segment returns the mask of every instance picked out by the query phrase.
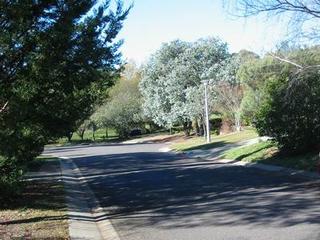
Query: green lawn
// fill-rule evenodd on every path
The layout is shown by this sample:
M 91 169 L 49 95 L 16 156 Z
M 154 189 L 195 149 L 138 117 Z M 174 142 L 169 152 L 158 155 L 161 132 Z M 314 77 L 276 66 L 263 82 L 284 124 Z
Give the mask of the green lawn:
M 281 154 L 278 149 L 273 142 L 267 141 L 268 142 L 263 142 L 255 144 L 250 146 L 228 150 L 222 156 L 223 158 L 242 161 L 252 162 L 256 162 L 268 164 L 281 166 L 295 169 L 311 171 L 316 171 L 317 167 L 318 156 L 318 152 L 312 152 L 305 154 L 296 155 L 292 156 Z
M 108 138 L 106 136 L 106 130 L 104 129 L 98 129 L 95 133 L 95 137 L 96 141 L 102 141 L 100 140 L 111 139 L 118 138 L 118 135 L 115 130 L 110 128 L 109 130 L 108 128 Z M 84 140 L 89 140 L 93 141 L 93 134 L 92 130 L 87 130 L 84 135 Z M 72 139 L 74 141 L 79 141 L 81 140 L 80 136 L 76 133 L 74 133 Z
M 87 130 L 84 135 L 84 139 L 82 141 L 80 137 L 77 133 L 74 133 L 71 142 L 70 141 L 69 143 L 67 138 L 63 138 L 59 139 L 55 142 L 49 144 L 47 145 L 52 145 L 65 146 L 84 143 L 91 143 L 110 142 L 114 142 L 122 140 L 126 140 L 124 139 L 120 139 L 115 129 L 109 128 L 108 131 L 108 137 L 106 137 L 106 130 L 104 129 L 98 129 L 95 133 L 95 139 L 94 141 L 92 130 Z M 132 137 L 132 139 L 136 139 L 155 136 L 164 135 L 168 134 L 168 132 L 164 130 L 160 130 L 149 134 L 144 134 Z
M 173 144 L 172 149 L 179 151 L 186 151 L 191 150 L 200 149 L 204 150 L 222 146 L 226 145 L 224 144 L 235 143 L 241 141 L 248 140 L 254 138 L 258 136 L 255 130 L 253 129 L 247 129 L 240 132 L 217 136 L 215 135 L 212 136 L 212 142 L 208 144 L 206 142 L 204 138 L 205 137 L 193 137 L 185 140 L 185 141 Z
M 71 142 L 70 141 L 69 143 L 67 138 L 63 138 L 59 139 L 55 142 L 48 145 L 60 145 L 58 146 L 64 145 L 62 146 L 77 144 L 81 143 L 100 142 L 105 142 L 114 141 L 118 140 L 119 136 L 118 135 L 114 129 L 110 128 L 109 130 L 108 128 L 108 137 L 106 137 L 106 130 L 104 129 L 98 129 L 95 133 L 95 141 L 94 139 L 92 130 L 88 130 L 84 133 L 84 137 L 82 141 L 80 137 L 76 132 L 75 132 L 72 137 Z
M 69 239 L 67 210 L 65 204 L 65 199 L 63 183 L 55 180 L 50 181 L 41 179 L 37 180 L 29 181 L 24 181 L 24 186 L 18 196 L 9 200 L 0 195 L 0 239 Z M 53 158 L 46 158 L 42 157 L 39 159 L 34 161 L 29 167 L 30 170 L 35 171 L 39 169 L 50 169 L 50 171 L 55 171 L 60 168 L 59 161 Z

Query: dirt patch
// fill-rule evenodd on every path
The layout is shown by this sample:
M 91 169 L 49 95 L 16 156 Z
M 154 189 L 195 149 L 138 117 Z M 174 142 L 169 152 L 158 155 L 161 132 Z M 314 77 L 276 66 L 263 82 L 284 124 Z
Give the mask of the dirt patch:
M 0 239 L 6 240 L 13 239 L 55 239 L 60 240 L 69 239 L 67 215 L 67 211 L 66 209 L 63 183 L 57 180 L 44 180 L 40 179 L 38 180 L 28 181 L 24 182 L 24 187 L 22 193 L 14 199 L 6 202 L 2 199 L 0 199 L 1 204 L 0 213 Z M 50 162 L 50 166 L 44 167 L 52 170 L 53 168 L 57 169 L 58 166 L 52 166 L 53 162 Z

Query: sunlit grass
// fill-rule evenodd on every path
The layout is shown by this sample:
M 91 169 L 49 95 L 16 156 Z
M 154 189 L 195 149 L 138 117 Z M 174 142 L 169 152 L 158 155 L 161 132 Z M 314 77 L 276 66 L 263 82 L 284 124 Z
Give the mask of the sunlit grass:
M 252 145 L 245 147 L 237 148 L 226 151 L 222 156 L 223 158 L 242 161 L 262 163 L 276 165 L 285 167 L 290 168 L 311 171 L 316 171 L 317 167 L 318 159 L 318 152 L 310 152 L 305 154 L 291 155 L 281 153 L 278 149 L 275 144 L 270 141 L 262 142 Z
M 172 147 L 175 150 L 182 151 L 186 151 L 191 150 L 200 149 L 204 150 L 222 146 L 229 143 L 235 143 L 241 141 L 243 141 L 255 138 L 258 136 L 255 130 L 253 129 L 247 129 L 240 132 L 233 133 L 224 135 L 213 135 L 211 141 L 211 143 L 207 144 L 205 139 L 203 138 L 205 137 L 192 137 L 181 142 L 173 144 Z

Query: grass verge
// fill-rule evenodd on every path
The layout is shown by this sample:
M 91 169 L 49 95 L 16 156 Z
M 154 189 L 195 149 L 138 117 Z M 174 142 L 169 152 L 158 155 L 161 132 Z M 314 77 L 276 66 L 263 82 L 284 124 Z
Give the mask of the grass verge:
M 83 140 L 81 139 L 79 135 L 75 132 L 72 137 L 71 141 L 70 143 L 66 137 L 64 137 L 56 140 L 46 145 L 49 146 L 70 146 L 80 144 L 101 143 L 116 142 L 121 140 L 118 135 L 114 129 L 108 129 L 108 137 L 106 134 L 106 130 L 104 129 L 98 129 L 95 133 L 95 138 L 93 138 L 93 134 L 92 130 L 88 130 L 84 132 Z
M 304 154 L 297 155 L 291 156 L 282 154 L 278 149 L 275 144 L 270 141 L 266 142 L 262 142 L 252 145 L 245 147 L 237 148 L 226 151 L 222 156 L 223 158 L 242 161 L 257 163 L 261 163 L 273 165 L 281 166 L 289 168 L 310 171 L 317 171 L 318 152 L 311 152 Z
M 0 239 L 55 239 L 60 240 L 69 238 L 67 216 L 63 184 L 62 182 L 55 180 L 50 180 L 38 179 L 40 180 L 24 181 L 22 191 L 17 197 L 9 201 L 0 195 Z M 51 159 L 41 158 L 37 164 L 30 167 L 33 170 L 52 169 L 59 169 L 59 163 L 56 159 L 50 158 Z M 50 160 L 49 167 L 47 160 Z
M 255 138 L 258 136 L 255 130 L 253 129 L 247 129 L 240 132 L 223 135 L 216 136 L 212 136 L 211 143 L 206 143 L 204 138 L 202 137 L 193 137 L 185 140 L 181 142 L 175 143 L 171 146 L 173 150 L 182 151 L 186 151 L 199 149 L 201 150 L 205 150 L 217 147 L 223 146 L 230 143 L 235 143 L 241 141 L 243 141 Z

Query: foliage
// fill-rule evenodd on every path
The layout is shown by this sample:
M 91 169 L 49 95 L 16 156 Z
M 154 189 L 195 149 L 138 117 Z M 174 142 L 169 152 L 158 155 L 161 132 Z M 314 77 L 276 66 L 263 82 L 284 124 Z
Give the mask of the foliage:
M 318 43 L 319 38 L 320 2 L 317 0 L 251 0 L 229 0 L 229 6 L 234 9 L 236 13 L 246 17 L 253 16 L 260 14 L 267 14 L 267 16 L 283 16 L 285 21 L 289 20 L 288 23 L 289 28 L 291 31 L 291 35 L 301 41 L 305 39 L 309 40 L 314 40 Z
M 270 164 L 275 165 L 296 169 L 311 171 L 316 171 L 318 163 L 318 153 L 313 151 L 305 154 L 300 154 L 293 156 L 289 155 L 285 155 L 278 151 L 277 145 L 274 142 L 268 141 L 264 142 L 261 142 L 248 146 L 230 149 L 223 153 L 222 157 L 227 159 L 258 163 Z
M 125 66 L 125 69 L 119 82 L 114 86 L 110 92 L 110 97 L 108 101 L 100 107 L 96 111 L 91 118 L 99 127 L 104 127 L 106 128 L 111 127 L 115 129 L 119 135 L 120 138 L 127 138 L 133 128 L 137 128 L 142 127 L 145 120 L 142 111 L 142 102 L 141 95 L 139 91 L 138 86 L 141 77 L 139 70 L 133 65 L 130 64 Z
M 21 177 L 21 171 L 16 170 L 18 169 L 18 168 L 13 160 L 0 156 L 0 185 L 1 195 L 5 196 L 8 199 L 15 197 L 21 190 L 22 185 L 19 181 Z
M 278 76 L 280 76 L 281 71 L 282 68 L 279 62 L 275 61 L 272 57 L 267 56 L 262 59 L 257 59 L 257 58 L 249 60 L 241 65 L 237 73 L 238 77 L 242 84 L 244 88 L 245 93 L 241 105 L 242 113 L 243 117 L 247 120 L 247 122 L 253 123 L 257 111 L 263 100 L 264 96 L 264 87 L 267 82 L 271 81 Z
M 288 59 L 293 59 L 301 65 L 309 66 L 302 69 L 297 69 L 293 66 L 287 63 L 281 63 L 281 71 L 266 83 L 265 88 L 265 99 L 263 100 L 256 116 L 256 125 L 260 134 L 274 137 L 278 143 L 280 148 L 287 151 L 294 152 L 303 152 L 318 148 L 320 137 L 320 119 L 319 115 L 320 101 L 320 72 L 317 66 L 311 67 L 310 62 L 315 65 L 320 63 L 318 47 L 310 49 L 300 49 L 288 54 Z
M 95 1 L 63 1 L 1 1 L 0 6 L 1 11 L 0 20 L 1 29 L 0 38 L 0 154 L 4 159 L 6 163 L 19 168 L 26 162 L 31 160 L 41 152 L 45 143 L 51 139 L 63 136 L 74 130 L 81 120 L 90 115 L 94 104 L 98 100 L 105 89 L 109 87 L 120 63 L 120 56 L 117 50 L 122 42 L 115 42 L 115 38 L 122 27 L 122 23 L 128 14 L 128 10 L 123 10 L 122 3 L 118 2 L 116 11 L 107 13 L 109 2 L 103 2 L 98 6 Z M 5 173 L 10 175 L 11 169 Z
M 81 125 L 80 125 L 76 131 L 77 135 L 81 138 L 82 142 L 84 140 L 84 136 L 85 132 L 90 126 L 90 120 L 87 119 L 83 121 Z
M 143 77 L 140 85 L 140 89 L 144 98 L 144 111 L 147 116 L 151 117 L 156 124 L 169 128 L 175 125 L 176 123 L 183 124 L 188 127 L 193 119 L 198 118 L 202 118 L 203 112 L 202 96 L 204 91 L 201 82 L 202 78 L 213 78 L 212 85 L 216 80 L 216 73 L 223 60 L 229 56 L 226 44 L 215 38 L 209 38 L 207 39 L 201 39 L 193 43 L 180 41 L 179 40 L 164 44 L 150 59 L 143 69 Z M 213 95 L 209 98 L 213 101 Z
M 222 125 L 222 118 L 220 117 L 211 117 L 209 120 L 210 124 L 210 128 L 211 132 L 217 135 L 219 135 L 220 134 L 220 130 Z
M 243 97 L 243 87 L 241 83 L 238 78 L 237 73 L 240 66 L 240 56 L 235 55 L 225 60 L 220 69 L 218 73 L 219 82 L 215 88 L 216 96 L 216 110 L 222 113 L 226 119 L 231 119 L 235 127 L 235 130 L 240 131 L 241 129 L 241 105 Z
M 214 89 L 216 97 L 215 105 L 214 106 L 214 110 L 220 112 L 223 116 L 225 122 L 230 122 L 234 126 L 234 130 L 239 131 L 241 130 L 242 120 L 245 115 L 247 108 L 243 105 L 243 101 L 247 99 L 247 93 L 251 94 L 250 93 L 250 89 L 246 87 L 246 83 L 242 79 L 248 79 L 243 77 L 244 73 L 241 73 L 244 65 L 255 60 L 259 58 L 259 56 L 252 52 L 246 50 L 242 50 L 237 53 L 233 54 L 223 62 L 218 72 L 218 76 L 217 77 L 219 81 Z
M 275 82 L 269 85 L 270 98 L 264 102 L 258 113 L 256 126 L 260 133 L 273 137 L 277 140 L 281 148 L 294 152 L 307 151 L 318 146 L 320 138 L 320 119 L 319 115 L 320 101 L 320 75 L 318 71 L 307 71 L 309 72 L 300 73 L 296 80 L 290 79 L 290 83 L 283 83 Z

